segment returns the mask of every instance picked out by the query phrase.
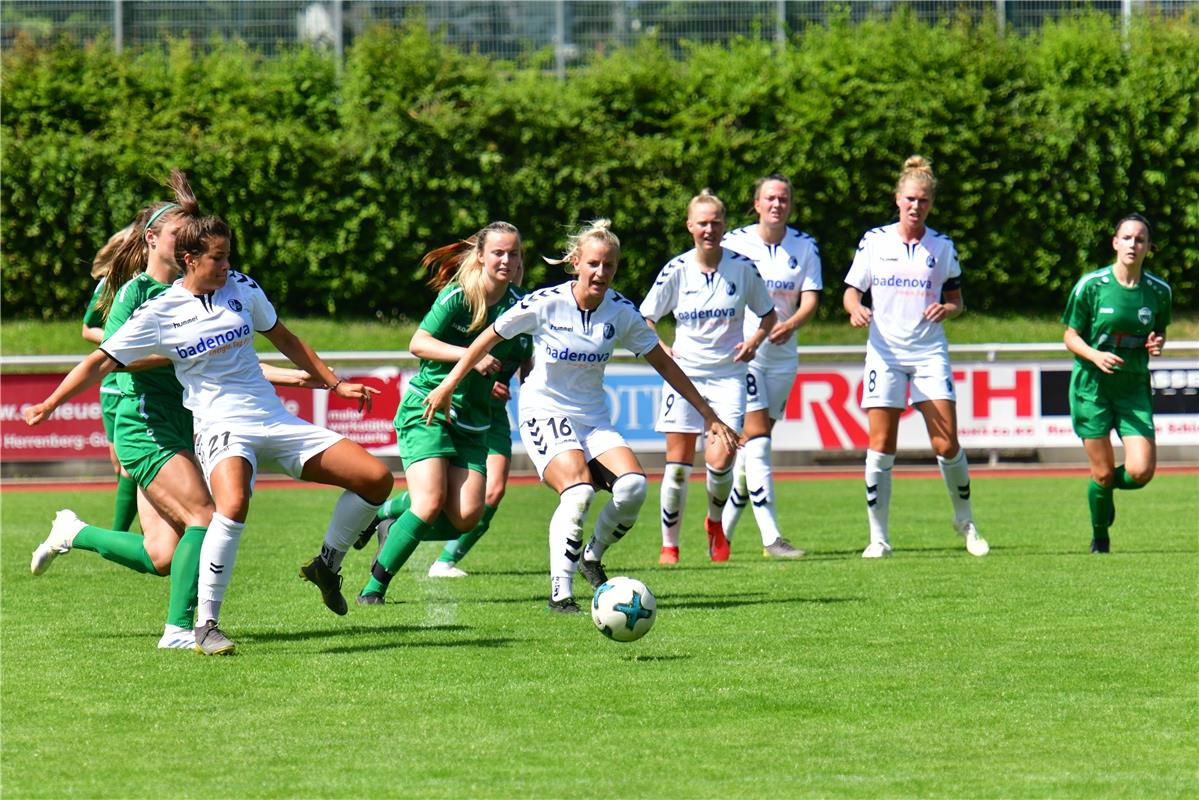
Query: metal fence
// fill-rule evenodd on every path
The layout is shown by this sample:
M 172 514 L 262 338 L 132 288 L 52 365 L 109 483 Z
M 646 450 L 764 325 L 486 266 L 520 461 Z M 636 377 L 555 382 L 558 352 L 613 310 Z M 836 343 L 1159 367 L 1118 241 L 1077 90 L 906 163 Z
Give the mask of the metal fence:
M 630 43 L 650 34 L 677 48 L 682 42 L 721 42 L 740 36 L 784 43 L 809 25 L 825 23 L 831 15 L 848 14 L 851 19 L 890 15 L 903 8 L 930 22 L 965 15 L 997 25 L 1001 31 L 1025 32 L 1060 16 L 1093 9 L 1128 23 L 1136 13 L 1181 14 L 1199 5 L 1199 0 L 491 0 L 141 0 L 5 0 L 0 6 L 0 47 L 9 48 L 21 35 L 42 43 L 66 34 L 83 43 L 108 36 L 118 49 L 160 46 L 167 37 L 188 38 L 203 45 L 217 39 L 237 39 L 266 54 L 297 43 L 326 48 L 341 58 L 345 46 L 371 24 L 421 20 L 451 44 L 495 58 L 530 64 L 534 57 L 561 71 L 587 54 Z

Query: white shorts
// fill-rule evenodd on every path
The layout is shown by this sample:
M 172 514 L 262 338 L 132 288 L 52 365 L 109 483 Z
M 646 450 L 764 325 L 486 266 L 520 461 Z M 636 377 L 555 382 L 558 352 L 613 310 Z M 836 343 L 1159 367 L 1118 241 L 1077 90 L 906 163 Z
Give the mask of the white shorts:
M 794 365 L 767 367 L 765 368 L 751 363 L 746 378 L 747 412 L 767 410 L 772 421 L 782 418 L 789 395 L 796 378 L 797 371 Z
M 299 478 L 306 462 L 345 438 L 341 435 L 288 414 L 279 415 L 260 423 L 249 423 L 242 421 L 213 420 L 202 423 L 197 418 L 195 435 L 196 453 L 207 482 L 214 468 L 227 458 L 242 457 L 250 463 L 252 471 L 251 487 L 257 474 L 259 459 L 274 460 L 290 477 Z
M 720 419 L 736 431 L 741 431 L 746 407 L 746 390 L 747 376 L 730 376 L 717 378 L 690 378 L 699 392 L 714 410 Z M 663 433 L 703 433 L 705 429 L 704 421 L 700 413 L 668 384 L 664 384 L 659 416 L 655 424 L 655 431 Z
M 951 368 L 947 357 L 943 354 L 932 354 L 924 358 L 902 365 L 888 363 L 875 354 L 868 352 L 864 369 L 861 408 L 892 408 L 903 409 L 907 407 L 909 391 L 912 405 L 928 400 L 945 399 L 956 402 L 956 397 Z
M 519 426 L 521 440 L 540 477 L 544 476 L 545 469 L 558 454 L 571 450 L 582 450 L 585 461 L 589 462 L 603 453 L 617 447 L 627 447 L 626 439 L 606 420 L 596 426 L 571 417 L 556 415 L 536 417 L 522 420 Z

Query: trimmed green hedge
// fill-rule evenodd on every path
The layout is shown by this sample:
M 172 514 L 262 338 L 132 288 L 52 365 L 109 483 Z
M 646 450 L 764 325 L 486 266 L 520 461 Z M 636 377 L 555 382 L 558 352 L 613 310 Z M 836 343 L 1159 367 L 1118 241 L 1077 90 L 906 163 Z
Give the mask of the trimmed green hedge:
M 525 232 L 532 286 L 561 279 L 535 256 L 558 254 L 566 227 L 598 215 L 611 216 L 626 248 L 618 288 L 638 298 L 664 260 L 691 246 L 683 224 L 686 200 L 706 185 L 727 200 L 732 225 L 750 221 L 748 196 L 754 179 L 770 171 L 786 172 L 796 181 L 796 224 L 819 240 L 829 288 L 821 313 L 839 313 L 839 285 L 863 230 L 893 220 L 892 184 L 903 158 L 916 151 L 931 158 L 942 182 L 931 224 L 956 240 L 965 271 L 967 304 L 979 309 L 1058 310 L 1076 276 L 1109 260 L 1111 223 L 1128 211 L 1141 210 L 1154 221 L 1157 249 L 1148 266 L 1172 282 L 1177 307 L 1194 309 L 1199 275 L 1199 16 L 1139 19 L 1126 47 L 1109 17 L 1094 14 L 1048 24 L 1034 35 L 998 37 L 992 25 L 927 25 L 910 16 L 809 28 L 783 52 L 756 41 L 691 47 L 681 60 L 653 42 L 599 56 L 564 80 L 461 53 L 416 26 L 374 29 L 356 40 L 340 73 L 330 58 L 302 49 L 269 60 L 233 43 L 200 55 L 185 41 L 158 51 L 118 55 L 105 43 L 83 47 L 64 41 L 44 50 L 18 43 L 3 58 L 2 207 L 4 315 L 74 320 L 87 302 L 91 254 L 147 200 L 165 197 L 161 184 L 172 164 L 188 171 L 205 208 L 228 219 L 237 233 L 235 264 L 257 276 L 287 315 L 420 316 L 431 299 L 415 267 L 423 251 L 470 233 L 492 218 L 509 219 Z

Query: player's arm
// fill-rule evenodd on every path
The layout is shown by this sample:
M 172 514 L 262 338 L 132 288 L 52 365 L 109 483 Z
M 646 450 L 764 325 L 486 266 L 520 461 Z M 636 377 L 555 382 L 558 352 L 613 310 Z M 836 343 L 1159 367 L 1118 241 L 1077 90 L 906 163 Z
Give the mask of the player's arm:
M 82 326 L 81 335 L 84 340 L 94 344 L 100 344 L 103 338 L 103 326 L 98 326 L 92 327 L 84 323 Z
M 645 361 L 650 364 L 676 392 L 701 413 L 704 420 L 708 438 L 710 443 L 721 441 L 730 452 L 735 452 L 739 444 L 739 435 L 721 420 L 688 377 L 669 354 L 668 355 L 660 344 L 644 354 Z
M 815 313 L 819 302 L 820 291 L 808 290 L 800 293 L 799 300 L 796 311 L 785 320 L 778 322 L 770 332 L 768 339 L 773 344 L 781 344 L 787 341 L 793 333 L 807 323 Z
M 379 393 L 377 389 L 356 383 L 351 383 L 340 380 L 307 343 L 290 331 L 281 320 L 277 320 L 275 326 L 262 334 L 284 355 L 294 364 L 314 378 L 320 381 L 320 385 L 342 398 L 359 401 L 359 407 L 371 408 L 372 395 Z
M 943 288 L 941 302 L 929 304 L 924 310 L 924 318 L 931 322 L 943 322 L 960 316 L 964 312 L 965 307 L 960 285 L 959 279 L 953 278 L 946 282 Z
M 747 362 L 752 360 L 761 344 L 767 337 L 776 324 L 778 316 L 776 310 L 772 308 L 765 316 L 760 318 L 759 326 L 749 338 L 737 344 L 734 348 L 734 362 Z
M 465 351 L 449 374 L 424 399 L 425 408 L 423 418 L 426 424 L 431 423 L 439 411 L 448 416 L 454 391 L 469 370 L 473 369 L 484 357 L 489 357 L 489 351 L 503 339 L 493 325 L 482 332 Z
M 320 389 L 328 388 L 328 384 L 303 370 L 279 367 L 260 361 L 260 366 L 263 376 L 273 385 L 299 388 Z
M 467 348 L 450 344 L 438 339 L 426 330 L 418 328 L 413 335 L 409 348 L 410 352 L 415 356 L 423 360 L 451 363 L 459 362 L 467 352 Z M 477 370 L 484 375 L 493 375 L 502 368 L 502 362 L 487 353 L 476 366 Z
M 1101 351 L 1088 345 L 1079 332 L 1072 327 L 1067 326 L 1063 339 L 1068 350 L 1073 354 L 1096 365 L 1101 371 L 1107 374 L 1113 374 L 1123 362 L 1122 358 L 1112 352 Z
M 856 287 L 847 285 L 843 297 L 843 307 L 849 315 L 851 326 L 858 328 L 869 326 L 873 312 L 862 303 L 864 293 Z
M 98 382 L 117 367 L 118 363 L 102 350 L 97 349 L 78 364 L 68 373 L 52 393 L 42 402 L 25 407 L 22 411 L 23 417 L 28 425 L 35 426 L 43 422 L 65 401 L 77 395 Z

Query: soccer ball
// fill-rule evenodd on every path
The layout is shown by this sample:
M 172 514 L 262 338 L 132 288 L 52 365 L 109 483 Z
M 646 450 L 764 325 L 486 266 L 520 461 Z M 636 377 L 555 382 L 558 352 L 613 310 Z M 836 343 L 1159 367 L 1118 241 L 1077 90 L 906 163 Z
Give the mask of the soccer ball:
M 611 578 L 596 589 L 592 603 L 592 618 L 599 631 L 609 638 L 621 642 L 629 642 L 639 639 L 647 633 L 656 619 L 656 600 L 648 588 L 640 581 L 633 578 L 620 576 Z

